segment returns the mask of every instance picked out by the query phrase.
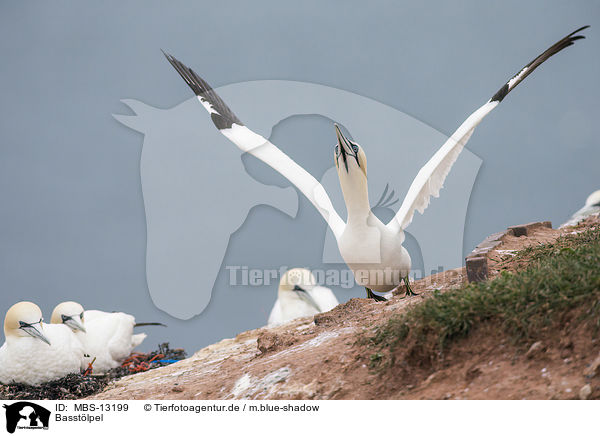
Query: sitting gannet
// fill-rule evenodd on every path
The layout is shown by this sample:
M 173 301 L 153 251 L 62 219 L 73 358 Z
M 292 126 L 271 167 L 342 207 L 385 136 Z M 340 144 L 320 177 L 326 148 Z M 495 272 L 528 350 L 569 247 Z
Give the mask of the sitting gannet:
M 590 194 L 587 199 L 584 206 L 572 215 L 572 217 L 566 222 L 559 227 L 561 228 L 569 226 L 574 226 L 585 219 L 589 216 L 600 213 L 600 189 Z
M 4 330 L 6 341 L 0 349 L 0 383 L 22 383 L 30 385 L 35 385 L 57 379 L 72 373 L 79 373 L 84 354 L 82 346 L 69 329 L 65 326 L 44 324 L 40 308 L 32 302 L 19 302 L 11 307 L 6 314 L 4 325 Z
M 316 286 L 316 281 L 313 275 L 309 270 L 301 268 L 296 268 L 287 271 L 280 280 L 278 291 L 278 298 L 275 303 L 269 317 L 268 322 L 269 326 L 279 325 L 296 318 L 311 316 L 323 312 L 329 311 L 339 304 L 333 292 L 328 288 L 320 286 Z
M 51 319 L 51 325 L 64 324 L 69 327 L 81 342 L 86 353 L 89 357 L 83 365 L 86 369 L 88 363 L 94 359 L 93 366 L 94 373 L 103 373 L 112 368 L 118 367 L 145 338 L 146 334 L 133 334 L 134 326 L 157 324 L 153 323 L 136 324 L 134 316 L 120 312 L 109 313 L 97 310 L 84 310 L 80 304 L 72 301 L 68 301 L 58 304 L 53 311 Z
M 477 126 L 505 97 L 513 89 L 547 59 L 585 36 L 575 34 L 590 26 L 584 26 L 561 39 L 529 63 L 507 82 L 482 106 L 470 115 L 424 166 L 420 170 L 411 185 L 397 214 L 386 226 L 371 212 L 367 187 L 367 163 L 365 153 L 360 145 L 346 138 L 336 123 L 335 128 L 337 140 L 334 150 L 334 158 L 348 214 L 347 224 L 340 218 L 323 187 L 317 180 L 269 141 L 246 127 L 208 84 L 192 70 L 169 54 L 164 53 L 168 60 L 195 93 L 219 131 L 242 150 L 265 162 L 283 175 L 307 197 L 321 214 L 334 233 L 342 258 L 353 271 L 356 282 L 366 288 L 368 297 L 382 299 L 370 291 L 386 292 L 395 288 L 404 280 L 406 287 L 406 295 L 413 295 L 407 278 L 412 265 L 409 253 L 402 245 L 404 238 L 404 231 L 411 222 L 415 211 L 423 212 L 429 204 L 431 196 L 438 197 L 446 177 L 455 161 Z

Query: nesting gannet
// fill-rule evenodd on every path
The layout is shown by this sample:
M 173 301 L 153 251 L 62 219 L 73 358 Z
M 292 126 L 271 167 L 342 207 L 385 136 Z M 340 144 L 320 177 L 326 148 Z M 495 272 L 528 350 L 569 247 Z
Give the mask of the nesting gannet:
M 566 222 L 560 226 L 560 228 L 577 225 L 577 224 L 585 219 L 589 216 L 600 213 L 600 189 L 590 194 L 587 199 L 584 206 L 572 215 L 572 217 Z
M 40 308 L 32 302 L 19 302 L 11 307 L 6 314 L 4 325 L 4 330 L 6 341 L 0 349 L 0 382 L 5 384 L 14 383 L 22 383 L 30 385 L 35 385 L 57 379 L 71 373 L 79 373 L 84 353 L 80 343 L 66 326 L 44 324 Z
M 361 146 L 343 135 L 339 127 L 335 125 L 337 140 L 334 153 L 334 158 L 348 214 L 346 224 L 338 215 L 322 185 L 312 176 L 268 140 L 247 128 L 208 84 L 192 70 L 172 56 L 164 52 L 166 57 L 196 95 L 219 131 L 242 150 L 265 162 L 283 175 L 307 197 L 321 214 L 332 230 L 343 258 L 353 272 L 357 283 L 365 287 L 370 298 L 383 299 L 370 291 L 386 292 L 395 288 L 404 280 L 406 287 L 406 295 L 414 295 L 409 286 L 408 277 L 411 267 L 411 260 L 407 250 L 403 247 L 404 231 L 411 222 L 415 211 L 423 213 L 430 201 L 431 196 L 437 197 L 452 166 L 476 127 L 506 96 L 514 88 L 546 60 L 584 36 L 575 34 L 590 26 L 584 26 L 561 39 L 529 63 L 507 82 L 482 106 L 470 115 L 424 166 L 420 170 L 411 185 L 397 214 L 386 226 L 371 211 L 368 197 L 366 156 Z
M 159 323 L 150 323 L 136 324 L 134 316 L 120 312 L 109 313 L 97 310 L 86 310 L 78 303 L 71 301 L 67 301 L 56 306 L 52 314 L 51 325 L 62 324 L 69 326 L 81 342 L 86 354 L 89 356 L 83 366 L 87 367 L 88 361 L 94 360 L 93 367 L 94 373 L 103 373 L 112 368 L 118 367 L 145 338 L 146 334 L 133 334 L 133 327 L 143 325 L 154 325 Z
M 302 268 L 296 268 L 287 271 L 281 278 L 278 290 L 278 297 L 273 307 L 268 320 L 268 326 L 278 325 L 297 318 L 315 315 L 315 314 L 328 311 L 332 309 L 339 304 L 333 292 L 328 288 L 316 285 L 316 281 L 313 275 L 309 270 Z

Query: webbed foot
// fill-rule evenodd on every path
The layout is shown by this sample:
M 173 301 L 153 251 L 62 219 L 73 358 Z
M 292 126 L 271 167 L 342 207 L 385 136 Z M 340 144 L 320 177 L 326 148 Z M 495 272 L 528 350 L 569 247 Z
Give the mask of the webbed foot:
M 387 301 L 387 299 L 385 297 L 378 295 L 374 293 L 368 288 L 365 287 L 365 288 L 367 292 L 367 297 L 376 301 Z
M 406 288 L 405 296 L 401 298 L 411 297 L 409 296 L 416 296 L 420 294 L 415 293 L 412 289 L 409 282 L 409 277 L 407 274 L 407 276 L 403 278 Z

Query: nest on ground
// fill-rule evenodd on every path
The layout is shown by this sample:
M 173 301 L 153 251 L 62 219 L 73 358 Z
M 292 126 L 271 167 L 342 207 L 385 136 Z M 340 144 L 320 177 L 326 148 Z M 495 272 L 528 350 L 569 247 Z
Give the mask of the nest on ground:
M 148 353 L 133 353 L 124 361 L 120 367 L 114 368 L 109 371 L 109 375 L 111 379 L 115 379 L 156 368 L 169 365 L 178 361 L 186 358 L 186 354 L 185 350 L 180 348 L 176 349 L 170 349 L 168 343 L 159 344 L 158 350 Z
M 109 382 L 125 376 L 172 364 L 186 358 L 186 351 L 180 348 L 172 350 L 167 342 L 159 345 L 158 350 L 147 353 L 132 353 L 123 363 L 120 367 L 114 368 L 105 374 L 101 375 L 87 374 L 89 371 L 83 374 L 70 374 L 60 379 L 47 382 L 38 386 L 34 386 L 18 383 L 5 385 L 0 383 L 0 399 L 7 400 L 69 400 L 82 398 L 93 395 L 103 390 Z

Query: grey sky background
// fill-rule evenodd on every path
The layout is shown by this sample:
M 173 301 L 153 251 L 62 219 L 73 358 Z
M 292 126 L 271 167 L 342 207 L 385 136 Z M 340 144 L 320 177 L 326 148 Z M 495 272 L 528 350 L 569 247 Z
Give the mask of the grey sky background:
M 466 253 L 489 234 L 514 224 L 550 219 L 556 227 L 581 206 L 589 193 L 599 188 L 600 149 L 592 126 L 599 118 L 600 37 L 600 5 L 595 2 L 428 2 L 304 2 L 285 5 L 272 1 L 214 3 L 182 2 L 30 2 L 3 2 L 0 7 L 0 179 L 0 310 L 22 299 L 37 301 L 48 318 L 54 303 L 73 298 L 90 308 L 134 313 L 139 321 L 163 321 L 170 328 L 146 330 L 150 335 L 142 349 L 150 349 L 163 340 L 192 351 L 217 340 L 264 324 L 275 298 L 276 286 L 248 290 L 228 287 L 228 272 L 222 268 L 208 310 L 189 321 L 176 320 L 155 308 L 149 297 L 145 276 L 146 229 L 139 169 L 142 136 L 113 120 L 111 113 L 130 113 L 118 100 L 129 97 L 163 109 L 172 107 L 191 97 L 189 90 L 159 52 L 163 47 L 194 68 L 215 87 L 250 80 L 275 79 L 305 81 L 336 87 L 375 99 L 417 118 L 445 134 L 451 134 L 466 117 L 489 98 L 511 75 L 552 43 L 581 25 L 590 24 L 585 39 L 551 59 L 515 90 L 478 128 L 467 147 L 483 160 L 469 205 L 464 244 Z M 299 236 L 293 220 L 267 206 L 253 208 L 243 228 L 232 236 L 223 265 L 247 264 L 251 267 L 306 266 L 320 267 L 323 234 Z M 271 139 L 317 176 L 331 166 L 332 131 L 326 119 L 303 117 L 278 124 Z M 298 218 L 305 226 L 320 225 L 320 218 L 301 196 Z M 285 186 L 262 167 L 244 159 L 255 179 Z M 267 228 L 278 236 L 257 247 L 255 235 Z M 363 295 L 363 290 L 335 291 L 340 300 Z M 402 131 L 389 131 L 389 142 L 402 145 Z

